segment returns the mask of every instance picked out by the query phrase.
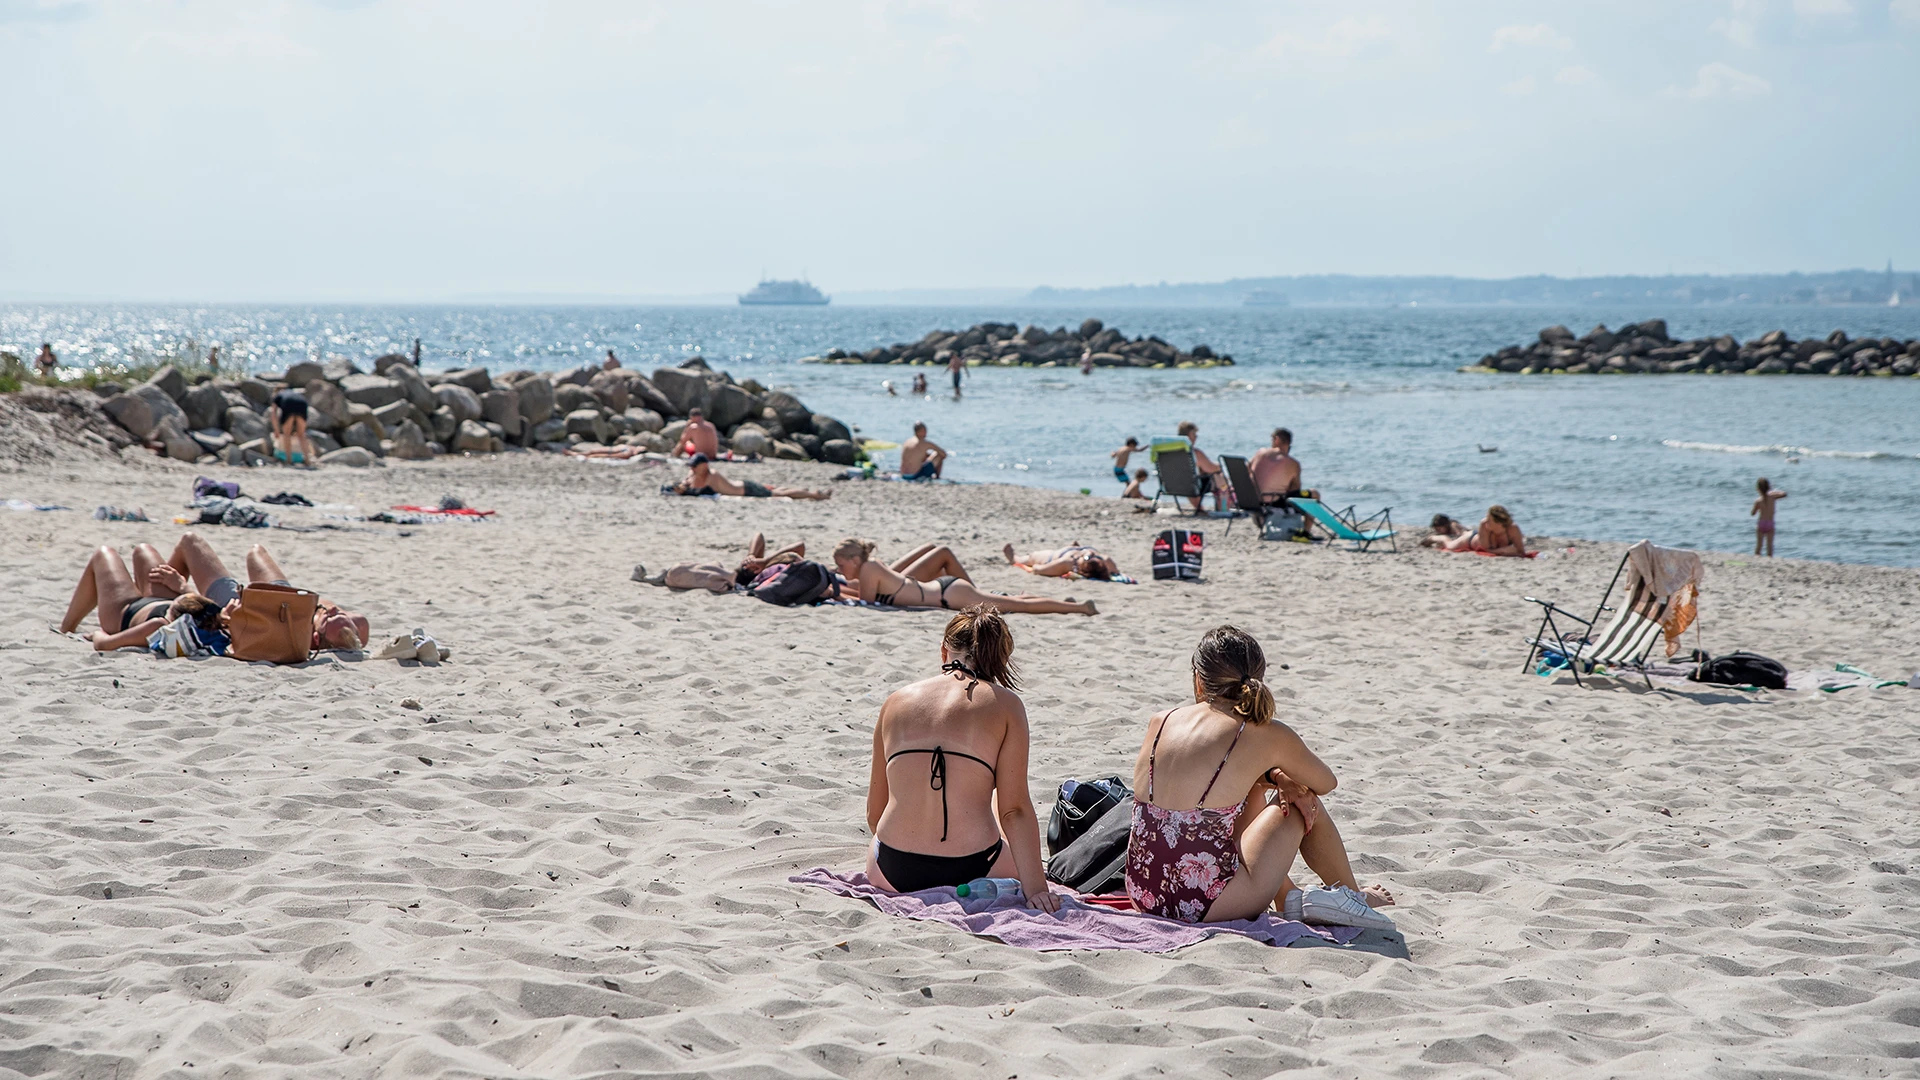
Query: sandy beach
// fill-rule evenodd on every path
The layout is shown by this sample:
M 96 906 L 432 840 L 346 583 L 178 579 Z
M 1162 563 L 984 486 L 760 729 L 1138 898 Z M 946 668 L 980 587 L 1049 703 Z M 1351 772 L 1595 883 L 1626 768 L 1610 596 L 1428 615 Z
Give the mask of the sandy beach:
M 331 521 L 323 510 L 288 510 L 289 524 L 346 526 L 309 532 L 200 528 L 232 566 L 258 540 L 272 545 L 297 582 L 370 615 L 377 641 L 420 625 L 454 651 L 438 669 L 328 654 L 299 669 L 105 654 L 51 631 L 91 547 L 172 544 L 196 468 L 76 453 L 0 463 L 0 496 L 71 506 L 74 512 L 0 512 L 0 710 L 9 728 L 0 762 L 0 1076 L 1269 1076 L 1914 1076 L 1920 1041 L 1917 689 L 1763 693 L 1540 678 L 1520 671 L 1539 596 L 1591 608 L 1623 548 L 1543 537 L 1537 562 L 1260 542 L 1253 526 L 1209 522 L 1205 582 L 1127 585 L 1035 579 L 1005 564 L 998 551 L 1076 540 L 1103 546 L 1144 579 L 1152 520 L 1115 501 L 1012 486 L 834 482 L 831 501 L 661 499 L 665 468 L 589 464 L 529 453 L 363 469 L 219 471 L 257 496 L 285 489 L 364 512 L 456 495 L 495 520 L 408 526 Z M 1060 779 L 1128 772 L 1147 715 L 1188 695 L 1187 655 L 1206 628 L 1234 621 L 1266 644 L 1282 713 L 1342 778 L 1330 800 L 1362 876 L 1398 894 L 1396 939 L 1282 949 L 1222 938 L 1168 954 L 1022 951 L 787 883 L 809 866 L 860 867 L 871 723 L 888 691 L 935 671 L 943 612 L 776 608 L 744 596 L 675 593 L 629 581 L 634 565 L 733 559 L 755 531 L 823 554 L 843 535 L 872 537 L 886 558 L 927 540 L 951 544 L 984 588 L 1096 599 L 1099 617 L 1013 617 L 1033 732 L 1033 797 L 1044 816 Z M 1848 662 L 1890 679 L 1914 674 L 1920 571 L 1708 554 L 1700 644 L 1715 654 L 1745 647 L 1807 670 Z M 734 477 L 822 487 L 830 468 L 776 462 L 723 467 Z M 101 504 L 146 507 L 152 524 L 93 520 Z

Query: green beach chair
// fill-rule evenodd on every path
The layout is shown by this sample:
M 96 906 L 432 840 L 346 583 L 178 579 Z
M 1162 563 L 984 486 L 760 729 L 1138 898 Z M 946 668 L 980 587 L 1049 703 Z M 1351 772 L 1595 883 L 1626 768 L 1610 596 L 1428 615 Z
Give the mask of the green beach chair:
M 1287 501 L 1334 539 L 1348 541 L 1354 550 L 1368 550 L 1374 542 L 1389 542 L 1392 552 L 1397 553 L 1397 544 L 1390 518 L 1390 506 L 1364 519 L 1357 519 L 1355 508 L 1350 506 L 1343 512 L 1335 512 L 1317 500 L 1301 497 L 1293 497 Z M 1381 527 L 1372 527 L 1376 521 L 1381 523 Z

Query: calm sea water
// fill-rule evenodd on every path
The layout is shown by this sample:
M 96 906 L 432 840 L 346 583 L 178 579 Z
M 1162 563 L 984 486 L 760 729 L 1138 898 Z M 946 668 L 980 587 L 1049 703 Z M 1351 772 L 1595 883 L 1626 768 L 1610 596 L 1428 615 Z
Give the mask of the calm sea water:
M 1422 524 L 1436 511 L 1475 519 L 1491 501 L 1506 504 L 1527 532 L 1732 550 L 1751 549 L 1754 479 L 1764 475 L 1791 494 L 1779 513 L 1780 556 L 1920 566 L 1920 380 L 1801 376 L 1532 377 L 1461 375 L 1454 368 L 1557 322 L 1582 332 L 1594 324 L 1663 315 L 1676 338 L 1730 332 L 1743 339 L 1780 327 L 1796 338 L 1842 329 L 1853 335 L 1920 337 L 1920 308 L 1456 309 L 1059 309 L 869 308 L 781 309 L 546 306 L 11 306 L 0 307 L 0 348 L 30 350 L 47 339 L 69 364 L 171 355 L 216 344 L 259 372 L 317 352 L 364 359 L 422 341 L 427 366 L 567 368 L 614 350 L 628 366 L 650 369 L 698 354 L 738 377 L 792 389 L 812 407 L 855 424 L 866 437 L 900 441 L 918 419 L 954 454 L 948 476 L 1118 494 L 1106 454 L 1130 434 L 1146 441 L 1192 419 L 1208 452 L 1251 454 L 1277 425 L 1291 428 L 1308 484 L 1365 513 L 1391 505 L 1396 523 Z M 1237 358 L 1237 367 L 1196 371 L 974 369 L 958 401 L 934 369 L 796 364 L 835 346 L 862 349 L 987 320 L 1062 326 L 1091 314 L 1131 334 L 1155 334 L 1182 347 L 1204 342 Z M 915 371 L 928 371 L 935 392 L 922 400 L 905 393 Z

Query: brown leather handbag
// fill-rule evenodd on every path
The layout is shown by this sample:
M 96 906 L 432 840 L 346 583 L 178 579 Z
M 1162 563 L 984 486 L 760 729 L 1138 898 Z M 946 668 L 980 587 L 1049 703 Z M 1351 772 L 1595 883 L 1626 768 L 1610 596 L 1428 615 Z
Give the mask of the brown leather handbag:
M 229 623 L 230 645 L 228 654 L 243 661 L 266 661 L 279 664 L 301 663 L 310 658 L 314 616 L 318 600 L 317 594 L 296 588 L 271 584 L 249 584 L 242 589 L 238 608 Z

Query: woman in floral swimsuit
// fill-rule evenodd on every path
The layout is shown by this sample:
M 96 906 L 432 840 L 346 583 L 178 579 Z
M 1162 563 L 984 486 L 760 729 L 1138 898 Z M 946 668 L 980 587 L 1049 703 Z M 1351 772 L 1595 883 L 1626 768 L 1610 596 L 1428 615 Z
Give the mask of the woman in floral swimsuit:
M 1274 699 L 1263 681 L 1267 663 L 1258 642 L 1238 628 L 1223 626 L 1207 633 L 1196 650 L 1193 665 L 1195 704 L 1155 715 L 1143 740 L 1135 769 L 1136 798 L 1126 869 L 1127 892 L 1139 910 L 1187 922 L 1250 919 L 1272 906 L 1290 918 L 1329 924 L 1391 929 L 1392 921 L 1374 908 L 1392 904 L 1391 895 L 1379 887 L 1358 888 L 1339 833 L 1318 798 L 1334 789 L 1337 778 L 1287 725 L 1274 720 Z M 1301 893 L 1287 876 L 1296 853 L 1323 879 L 1325 886 Z M 1212 806 L 1207 801 L 1216 788 L 1232 800 Z

